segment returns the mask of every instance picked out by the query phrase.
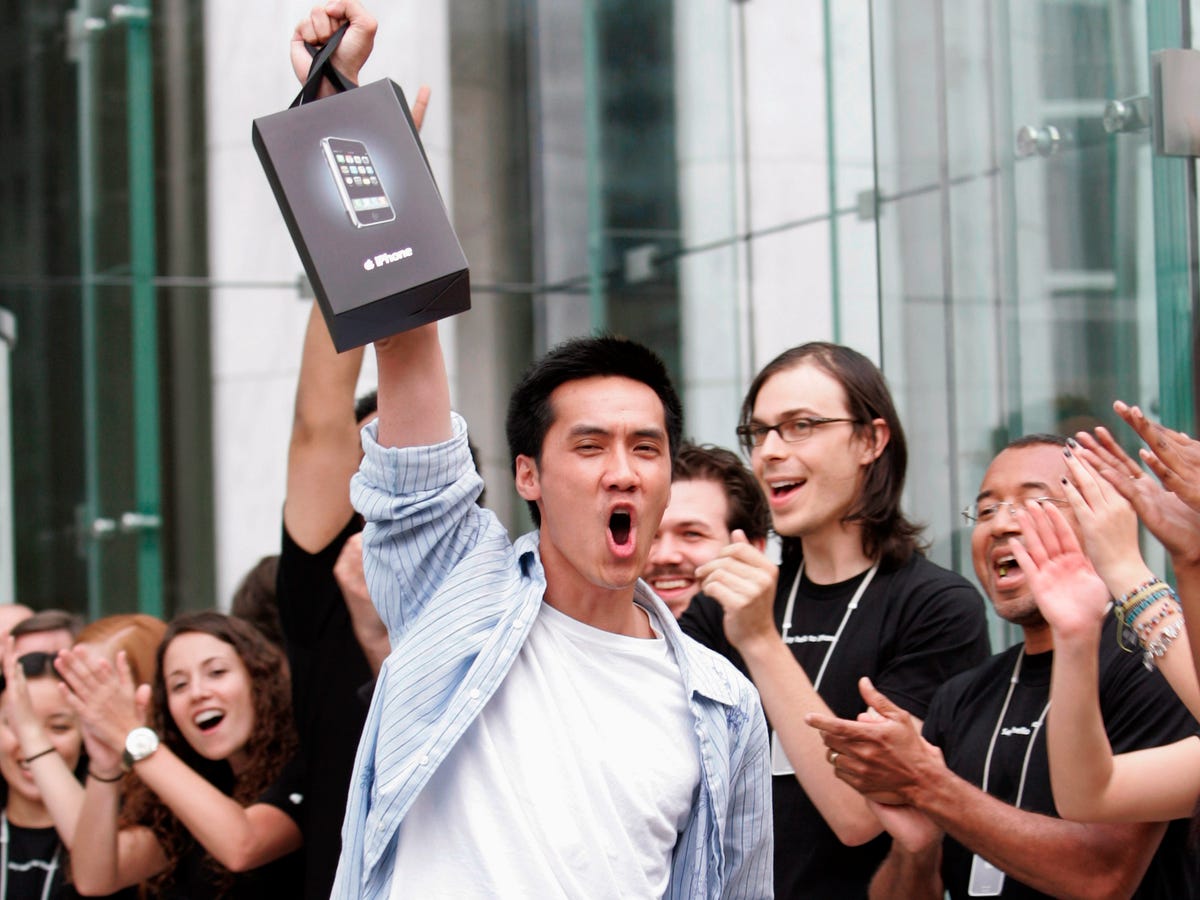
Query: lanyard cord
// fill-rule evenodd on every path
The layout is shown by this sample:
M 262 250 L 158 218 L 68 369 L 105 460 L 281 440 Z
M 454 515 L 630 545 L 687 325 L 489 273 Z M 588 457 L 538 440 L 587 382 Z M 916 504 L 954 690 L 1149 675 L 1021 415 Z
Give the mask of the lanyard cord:
M 6 813 L 0 811 L 0 900 L 8 900 L 9 847 L 10 841 L 9 825 Z M 49 900 L 50 890 L 59 865 L 59 860 L 62 848 L 62 842 L 58 841 L 44 877 L 41 900 Z
M 868 571 L 853 595 L 845 611 L 833 638 L 827 649 L 813 683 L 813 689 L 818 690 L 829 662 L 851 615 L 857 608 L 867 588 L 880 566 L 877 561 Z M 804 570 L 804 561 L 802 560 L 792 585 L 785 610 L 781 634 L 784 644 L 791 644 L 790 638 L 795 600 Z
M 990 775 L 990 770 L 994 749 L 1010 704 L 1015 688 L 1019 681 L 1019 676 L 1026 650 L 1022 646 L 1013 671 L 1005 700 L 990 740 L 985 762 L 982 785 L 982 790 L 987 794 Z M 1029 765 L 1034 744 L 1050 708 L 1050 700 L 1048 700 L 1033 726 L 1023 759 L 1017 795 L 1014 806 L 1019 809 L 1021 804 Z

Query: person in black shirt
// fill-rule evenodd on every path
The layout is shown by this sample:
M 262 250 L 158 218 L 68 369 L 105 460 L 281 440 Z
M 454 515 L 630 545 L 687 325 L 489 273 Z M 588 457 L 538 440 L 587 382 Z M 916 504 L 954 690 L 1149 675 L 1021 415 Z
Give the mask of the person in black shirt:
M 0 697 L 0 773 L 6 786 L 4 807 L 0 817 L 0 900 L 64 899 L 78 896 L 68 879 L 68 843 L 74 832 L 74 821 L 63 821 L 63 831 L 57 830 L 51 804 L 75 813 L 84 791 L 73 773 L 82 758 L 82 740 L 78 716 L 60 692 L 51 655 L 35 651 L 17 658 L 9 636 L 3 663 L 5 676 Z M 40 784 L 45 784 L 51 797 L 45 795 Z
M 776 896 L 844 899 L 865 896 L 870 875 L 888 851 L 888 839 L 866 801 L 832 774 L 819 735 L 803 723 L 805 713 L 822 712 L 852 718 L 866 709 L 855 684 L 864 673 L 878 679 L 913 716 L 924 717 L 934 692 L 946 679 L 981 662 L 989 653 L 983 598 L 965 579 L 930 562 L 920 553 L 919 530 L 899 509 L 908 458 L 904 433 L 882 373 L 864 356 L 845 346 L 812 342 L 784 352 L 755 376 L 743 404 L 738 434 L 768 500 L 774 529 L 783 540 L 781 569 L 748 542 L 738 540 L 697 572 L 703 588 L 680 621 L 685 633 L 724 654 L 754 680 L 772 729 Z
M 359 428 L 375 416 L 374 393 L 355 403 L 355 392 L 364 353 L 362 347 L 337 353 L 317 303 L 313 303 L 305 336 L 288 455 L 281 549 L 276 584 L 276 598 L 292 676 L 294 706 L 305 772 L 305 808 L 301 822 L 306 844 L 306 869 L 302 896 L 308 900 L 326 900 L 332 888 L 341 846 L 341 831 L 352 769 L 376 674 L 390 650 L 388 635 L 371 602 L 362 573 L 361 520 L 351 507 L 349 485 L 362 457 Z M 312 59 L 304 45 L 323 45 L 345 21 L 350 25 L 332 57 L 334 67 L 353 82 L 372 49 L 377 23 L 359 2 L 316 6 L 296 27 L 291 45 L 293 68 L 303 83 Z M 419 129 L 428 100 L 428 89 L 422 88 L 413 104 L 412 119 Z M 328 83 L 322 85 L 322 96 L 334 89 Z
M 1066 495 L 1065 439 L 1036 434 L 1013 443 L 992 461 L 975 502 L 965 513 L 975 520 L 972 542 L 974 568 L 999 615 L 1022 628 L 1023 642 L 949 681 L 934 698 L 924 724 L 924 740 L 908 715 L 865 681 L 861 691 L 874 712 L 858 722 L 811 715 L 809 722 L 824 732 L 830 771 L 871 798 L 889 803 L 874 808 L 896 840 L 870 886 L 873 898 L 940 898 L 945 890 L 952 896 L 1173 898 L 1197 895 L 1193 869 L 1184 852 L 1186 823 L 1103 824 L 1068 822 L 1057 817 L 1051 786 L 1043 726 L 1049 711 L 1050 681 L 1055 649 L 1051 630 L 1039 611 L 1028 576 L 1017 563 L 1011 542 L 1024 539 L 1021 516 L 1013 512 L 1029 501 L 1055 506 L 1072 519 Z M 1109 742 L 1119 752 L 1177 741 L 1198 727 L 1159 674 L 1143 667 L 1140 657 L 1118 649 L 1112 620 L 1101 640 L 1099 666 L 1100 703 Z
M 69 701 L 82 720 L 89 761 L 86 788 L 72 847 L 73 874 L 81 893 L 104 893 L 152 879 L 159 895 L 167 898 L 218 897 L 295 898 L 302 889 L 302 834 L 297 821 L 304 802 L 295 765 L 296 744 L 286 664 L 282 652 L 249 624 L 213 611 L 179 615 L 170 624 L 159 647 L 153 684 L 134 687 L 124 653 L 118 654 L 117 667 L 83 644 L 59 654 L 58 669 L 70 688 Z M 121 770 L 137 774 L 120 806 Z

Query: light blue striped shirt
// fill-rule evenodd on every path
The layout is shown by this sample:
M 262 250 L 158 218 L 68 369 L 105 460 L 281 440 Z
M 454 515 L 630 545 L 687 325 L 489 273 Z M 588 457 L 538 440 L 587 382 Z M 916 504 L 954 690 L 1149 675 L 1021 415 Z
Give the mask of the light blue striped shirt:
M 343 830 L 343 848 L 332 897 L 342 900 L 384 900 L 392 879 L 397 831 L 414 799 L 498 687 L 526 640 L 546 590 L 536 531 L 513 543 L 492 513 L 474 505 L 482 483 L 471 461 L 463 419 L 454 415 L 452 439 L 439 445 L 397 449 L 378 446 L 374 422 L 363 430 L 364 461 L 351 486 L 354 505 L 365 516 L 364 567 L 372 598 L 389 632 L 393 650 L 381 669 L 358 751 Z M 650 612 L 676 658 L 689 699 L 701 760 L 701 784 L 691 816 L 675 847 L 668 899 L 773 897 L 771 786 L 766 725 L 755 688 L 724 659 L 682 635 L 666 606 L 640 581 L 635 598 Z

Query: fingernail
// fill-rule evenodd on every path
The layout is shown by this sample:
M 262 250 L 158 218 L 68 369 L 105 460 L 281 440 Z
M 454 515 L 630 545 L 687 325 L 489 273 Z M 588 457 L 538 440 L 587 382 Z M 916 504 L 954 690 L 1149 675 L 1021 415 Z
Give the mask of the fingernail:
M 1072 451 L 1069 447 L 1064 447 L 1063 452 L 1064 456 L 1069 458 L 1073 456 Z
M 1078 448 L 1079 444 L 1073 437 L 1067 437 L 1067 445 L 1071 448 Z

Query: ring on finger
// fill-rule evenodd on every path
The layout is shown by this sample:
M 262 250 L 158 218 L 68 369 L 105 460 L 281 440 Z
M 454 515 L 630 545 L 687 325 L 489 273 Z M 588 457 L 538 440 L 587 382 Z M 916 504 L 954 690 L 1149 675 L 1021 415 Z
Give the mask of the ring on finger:
M 839 756 L 841 755 L 838 751 L 830 749 L 827 754 L 827 759 L 829 763 L 832 767 L 836 768 L 836 763 Z

